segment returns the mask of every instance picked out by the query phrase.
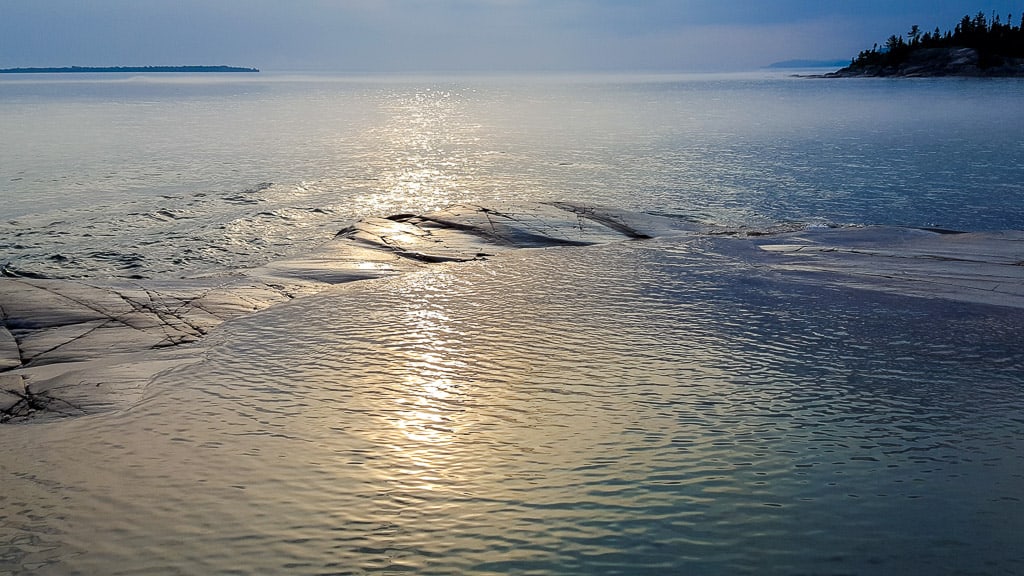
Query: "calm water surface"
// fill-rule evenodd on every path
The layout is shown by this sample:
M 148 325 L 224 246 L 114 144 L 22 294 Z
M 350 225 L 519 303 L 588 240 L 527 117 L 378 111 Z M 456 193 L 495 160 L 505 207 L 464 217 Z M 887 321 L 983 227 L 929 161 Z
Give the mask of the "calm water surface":
M 0 187 L 6 198 L 0 213 L 0 260 L 24 270 L 60 276 L 155 275 L 222 271 L 304 251 L 323 242 L 347 222 L 360 217 L 443 208 L 451 204 L 541 200 L 591 202 L 715 223 L 761 225 L 783 221 L 887 224 L 977 230 L 1024 229 L 1024 139 L 1020 138 L 1024 117 L 1020 80 L 865 80 L 829 81 L 750 74 L 734 76 L 522 78 L 357 78 L 313 76 L 97 76 L 71 81 L 65 75 L 16 77 L 0 82 Z
M 223 325 L 195 349 L 202 362 L 156 376 L 139 404 L 118 412 L 1 429 L 0 572 L 16 574 L 353 574 L 409 572 L 431 574 L 1015 574 L 1024 572 L 1024 349 L 1022 312 L 783 282 L 728 256 L 723 239 L 687 237 L 578 248 L 523 250 L 480 262 L 436 266 L 421 273 L 345 285 Z M 1024 228 L 1020 84 L 997 82 L 824 82 L 777 78 L 377 80 L 271 78 L 258 81 L 151 80 L 0 82 L 0 182 L 10 193 L 1 255 L 10 267 L 63 276 L 174 276 L 239 268 L 313 247 L 355 217 L 473 202 L 561 199 L 589 201 L 715 223 L 854 222 L 981 229 Z

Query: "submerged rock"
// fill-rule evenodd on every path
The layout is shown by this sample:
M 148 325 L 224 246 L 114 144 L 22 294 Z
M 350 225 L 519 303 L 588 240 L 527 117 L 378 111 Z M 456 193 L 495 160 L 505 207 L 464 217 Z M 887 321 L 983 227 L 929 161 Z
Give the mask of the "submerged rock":
M 718 228 L 624 211 L 561 203 L 551 203 L 500 209 L 463 205 L 424 215 L 405 214 L 363 220 L 348 227 L 314 253 L 222 275 L 159 281 L 123 281 L 107 283 L 11 276 L 0 278 L 0 421 L 10 421 L 50 414 L 60 416 L 90 413 L 128 405 L 140 396 L 146 382 L 161 371 L 198 360 L 198 343 L 222 322 L 349 281 L 376 278 L 445 263 L 485 259 L 510 250 L 590 245 L 674 235 L 703 236 L 715 242 L 716 249 L 750 262 L 752 274 L 775 274 L 796 282 L 821 283 L 921 297 L 1024 308 L 1024 232 L 946 234 L 936 231 L 883 227 L 812 229 L 788 227 L 762 230 Z
M 886 292 L 908 296 L 951 300 L 1024 309 L 1024 231 L 964 233 L 951 234 L 933 230 L 881 227 L 863 228 L 815 230 L 761 239 L 755 242 L 766 264 L 779 273 L 804 281 Z
M 473 206 L 455 206 L 437 213 L 364 219 L 347 228 L 314 253 L 224 275 L 172 280 L 119 281 L 106 284 L 76 280 L 28 277 L 11 273 L 0 279 L 0 307 L 4 313 L 0 334 L 0 374 L 17 384 L 4 396 L 10 405 L 0 404 L 4 421 L 47 413 L 64 414 L 92 412 L 135 396 L 142 383 L 167 365 L 189 361 L 199 350 L 188 348 L 224 321 L 322 290 L 330 285 L 404 272 L 439 263 L 475 260 L 510 249 L 597 244 L 633 238 L 643 238 L 682 227 L 677 222 L 622 211 L 565 204 L 542 204 L 502 210 Z M 167 348 L 178 349 L 173 354 L 159 352 Z

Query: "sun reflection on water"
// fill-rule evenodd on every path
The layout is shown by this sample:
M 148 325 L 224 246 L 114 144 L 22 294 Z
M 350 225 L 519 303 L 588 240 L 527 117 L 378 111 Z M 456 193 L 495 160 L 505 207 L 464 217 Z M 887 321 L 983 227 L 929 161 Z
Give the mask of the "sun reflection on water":
M 359 199 L 384 214 L 397 210 L 412 208 L 429 211 L 441 209 L 459 201 L 459 196 L 467 191 L 468 182 L 474 180 L 475 167 L 469 152 L 479 126 L 466 121 L 464 103 L 457 92 L 444 89 L 426 88 L 415 91 L 390 95 L 385 106 L 386 120 L 384 125 L 371 130 L 369 136 L 378 141 L 381 158 L 373 160 L 383 165 L 377 180 L 371 187 L 371 194 Z
M 426 490 L 435 490 L 437 481 L 444 476 L 455 451 L 451 449 L 465 427 L 467 383 L 462 370 L 467 366 L 461 359 L 465 353 L 463 343 L 464 335 L 452 318 L 448 306 L 451 278 L 445 273 L 429 273 L 420 276 L 400 311 L 403 322 L 409 329 L 402 341 L 400 370 L 402 377 L 393 420 L 394 427 L 400 433 L 392 447 L 407 464 L 401 471 L 413 485 Z

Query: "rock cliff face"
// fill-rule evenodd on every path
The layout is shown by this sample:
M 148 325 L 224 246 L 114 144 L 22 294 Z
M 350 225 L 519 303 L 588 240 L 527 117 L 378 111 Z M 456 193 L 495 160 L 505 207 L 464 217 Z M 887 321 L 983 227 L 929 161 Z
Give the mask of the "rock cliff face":
M 851 65 L 824 76 L 828 78 L 875 77 L 1024 77 L 1024 59 L 986 56 L 971 48 L 927 48 L 915 50 L 909 54 L 905 60 L 894 64 L 878 65 Z

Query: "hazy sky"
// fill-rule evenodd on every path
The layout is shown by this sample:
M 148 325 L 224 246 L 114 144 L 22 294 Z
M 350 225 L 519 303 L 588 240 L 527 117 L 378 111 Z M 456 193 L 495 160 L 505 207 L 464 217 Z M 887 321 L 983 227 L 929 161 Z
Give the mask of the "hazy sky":
M 753 69 L 787 59 L 846 59 L 895 33 L 905 33 L 914 23 L 926 30 L 952 28 L 965 13 L 1012 14 L 1018 24 L 1024 0 L 343 0 L 0 0 L 0 67 L 91 65 L 154 65 L 221 64 L 258 67 L 265 70 L 322 70 L 361 72 L 552 71 L 692 71 Z

